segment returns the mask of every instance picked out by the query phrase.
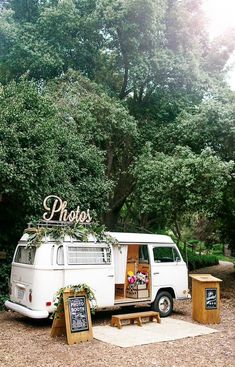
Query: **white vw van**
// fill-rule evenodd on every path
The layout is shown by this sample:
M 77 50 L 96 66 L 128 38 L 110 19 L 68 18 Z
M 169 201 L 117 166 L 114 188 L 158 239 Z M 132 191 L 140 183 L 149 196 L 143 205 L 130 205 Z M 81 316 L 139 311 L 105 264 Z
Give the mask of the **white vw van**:
M 116 306 L 128 306 L 142 304 L 151 304 L 153 309 L 159 311 L 162 317 L 170 315 L 173 308 L 173 299 L 188 299 L 188 277 L 187 268 L 177 247 L 170 237 L 163 235 L 128 233 L 109 233 L 117 241 L 116 245 L 96 242 L 94 238 L 90 237 L 88 243 L 80 242 L 74 238 L 65 235 L 63 243 L 59 245 L 52 238 L 45 237 L 39 247 L 28 247 L 28 233 L 24 234 L 18 244 L 13 258 L 10 283 L 10 299 L 4 303 L 6 307 L 31 318 L 47 318 L 55 309 L 54 302 L 57 291 L 62 287 L 84 283 L 94 290 L 98 309 Z

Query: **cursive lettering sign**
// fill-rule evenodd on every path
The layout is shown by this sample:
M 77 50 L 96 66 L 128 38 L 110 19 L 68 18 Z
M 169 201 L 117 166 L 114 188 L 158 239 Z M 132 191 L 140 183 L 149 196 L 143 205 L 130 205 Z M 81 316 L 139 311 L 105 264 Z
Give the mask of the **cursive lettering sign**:
M 59 218 L 59 221 L 69 222 L 84 223 L 90 223 L 92 219 L 88 208 L 86 211 L 81 211 L 79 205 L 76 210 L 74 210 L 68 211 L 67 206 L 67 201 L 62 201 L 58 196 L 52 195 L 48 195 L 44 200 L 43 204 L 44 208 L 47 212 L 43 213 L 43 218 L 45 221 L 49 221 L 53 219 L 57 214 Z

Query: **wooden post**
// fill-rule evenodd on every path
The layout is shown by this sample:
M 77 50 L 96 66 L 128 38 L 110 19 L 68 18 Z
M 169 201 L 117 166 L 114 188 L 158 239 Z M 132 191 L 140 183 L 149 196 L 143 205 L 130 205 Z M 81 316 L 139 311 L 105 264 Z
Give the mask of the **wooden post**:
M 65 318 L 64 313 L 63 307 L 62 305 L 58 307 L 55 313 L 55 314 L 52 325 L 51 334 L 52 337 L 58 337 L 66 334 Z
M 199 274 L 197 275 L 189 275 L 192 279 L 192 316 L 193 320 L 197 321 L 203 324 L 216 324 L 220 323 L 220 283 L 222 280 L 214 277 L 209 274 Z

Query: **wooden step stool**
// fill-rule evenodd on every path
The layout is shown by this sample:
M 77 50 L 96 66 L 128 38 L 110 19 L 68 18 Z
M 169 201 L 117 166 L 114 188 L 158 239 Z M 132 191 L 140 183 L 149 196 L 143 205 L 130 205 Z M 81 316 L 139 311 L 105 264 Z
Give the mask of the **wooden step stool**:
M 132 313 L 126 314 L 116 315 L 112 316 L 111 322 L 111 326 L 117 326 L 120 330 L 123 325 L 121 322 L 123 320 L 130 320 L 130 324 L 134 324 L 135 320 L 137 322 L 138 326 L 142 326 L 142 318 L 147 318 L 150 320 L 148 321 L 153 321 L 153 319 L 157 319 L 157 323 L 161 323 L 161 321 L 159 313 L 154 311 L 147 311 L 145 312 Z

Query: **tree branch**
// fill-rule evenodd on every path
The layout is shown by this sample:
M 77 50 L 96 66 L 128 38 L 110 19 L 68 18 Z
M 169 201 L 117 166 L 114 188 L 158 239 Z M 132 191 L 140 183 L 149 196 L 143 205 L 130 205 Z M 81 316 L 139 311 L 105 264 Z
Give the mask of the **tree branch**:
M 123 40 L 122 33 L 119 27 L 117 27 L 117 32 L 120 48 L 123 60 L 124 68 L 124 74 L 122 86 L 121 90 L 119 94 L 119 98 L 122 99 L 126 97 L 129 94 L 131 90 L 129 88 L 128 92 L 126 89 L 128 84 L 129 72 L 129 65 L 127 53 L 124 45 Z

